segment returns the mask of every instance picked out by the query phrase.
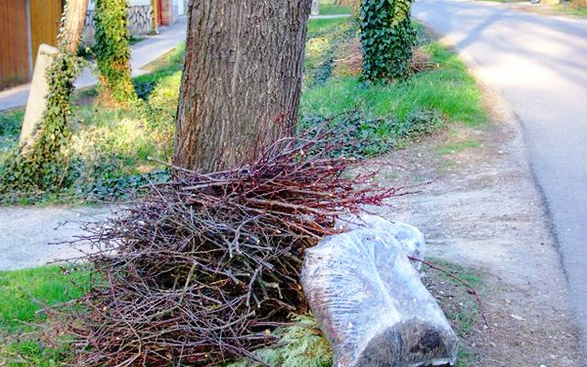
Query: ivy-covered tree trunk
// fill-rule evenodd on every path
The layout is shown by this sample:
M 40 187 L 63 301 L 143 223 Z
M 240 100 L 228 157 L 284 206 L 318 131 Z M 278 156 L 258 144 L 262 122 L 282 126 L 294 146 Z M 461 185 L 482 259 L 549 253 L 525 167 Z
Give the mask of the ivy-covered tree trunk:
M 95 11 L 95 45 L 94 50 L 100 74 L 99 78 L 100 86 L 100 98 L 103 103 L 110 104 L 124 104 L 135 99 L 136 95 L 131 78 L 129 35 L 127 28 L 127 10 L 128 6 L 126 0 L 96 0 Z
M 78 59 L 73 50 L 77 50 L 87 8 L 88 0 L 68 0 L 66 4 L 62 27 L 58 36 L 59 43 L 58 47 L 59 51 L 54 57 L 45 74 L 49 90 L 45 98 L 44 112 L 40 121 L 36 122 L 34 129 L 34 136 L 31 144 L 23 145 L 16 151 L 10 157 L 0 169 L 0 193 L 11 191 L 24 192 L 49 191 L 54 190 L 66 184 L 68 171 L 69 159 L 65 150 L 70 139 L 69 117 L 71 113 L 70 104 L 70 98 L 74 88 L 74 83 L 80 70 Z
M 301 88 L 303 56 L 307 22 L 310 10 L 311 0 L 216 0 L 212 1 L 191 1 L 188 9 L 189 19 L 185 61 L 178 112 L 174 164 L 189 169 L 210 171 L 229 168 L 254 157 L 260 147 L 269 145 L 281 137 L 293 134 L 296 120 Z
M 363 0 L 360 13 L 361 39 L 363 54 L 362 76 L 364 80 L 375 81 L 388 81 L 392 79 L 404 79 L 410 75 L 410 65 L 413 53 L 412 47 L 415 45 L 416 33 L 411 25 L 410 10 L 412 0 Z

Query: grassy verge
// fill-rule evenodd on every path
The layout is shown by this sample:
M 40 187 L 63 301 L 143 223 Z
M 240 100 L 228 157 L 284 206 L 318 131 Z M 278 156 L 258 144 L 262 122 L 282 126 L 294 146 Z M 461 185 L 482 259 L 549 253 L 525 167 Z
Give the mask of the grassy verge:
M 310 20 L 306 53 L 304 88 L 300 109 L 302 127 L 306 128 L 321 120 L 329 120 L 329 128 L 343 130 L 359 156 L 370 157 L 384 153 L 395 147 L 402 146 L 421 135 L 430 133 L 449 124 L 478 128 L 486 126 L 488 118 L 481 104 L 482 96 L 473 78 L 468 74 L 466 66 L 451 52 L 438 43 L 429 41 L 421 27 L 415 62 L 417 71 L 408 81 L 383 84 L 366 84 L 360 80 L 360 45 L 352 24 L 348 19 Z M 347 115 L 349 117 L 338 117 L 331 121 L 332 116 Z
M 341 6 L 336 4 L 336 1 L 332 0 L 321 0 L 319 7 L 319 15 L 335 15 L 348 14 L 352 14 L 352 6 Z
M 559 13 L 567 15 L 569 15 L 581 17 L 587 17 L 587 6 L 584 5 L 580 6 L 573 5 L 572 3 L 563 3 L 552 6 L 554 7 L 552 8 Z
M 52 305 L 72 300 L 81 296 L 85 291 L 79 286 L 88 282 L 88 272 L 83 270 L 67 273 L 57 266 L 47 266 L 38 268 L 14 271 L 0 271 L 0 365 L 10 367 L 46 367 L 61 366 L 68 355 L 66 348 L 61 346 L 49 346 L 42 337 L 42 326 L 45 321 L 45 315 L 42 311 L 43 305 Z
M 346 19 L 329 19 L 327 23 L 322 20 L 313 20 L 309 22 L 324 22 L 315 29 L 310 28 L 307 48 L 306 71 L 306 81 L 318 72 L 321 67 L 328 62 L 333 63 L 331 73 L 326 83 L 320 83 L 304 90 L 300 110 L 302 114 L 310 114 L 331 115 L 354 109 L 361 109 L 368 117 L 379 118 L 397 118 L 401 120 L 412 112 L 424 109 L 435 109 L 444 115 L 447 120 L 464 123 L 473 126 L 479 126 L 487 123 L 487 116 L 481 105 L 481 95 L 474 80 L 468 73 L 466 67 L 457 56 L 438 43 L 428 41 L 424 36 L 419 50 L 429 58 L 428 63 L 430 70 L 417 73 L 407 82 L 376 85 L 366 85 L 358 79 L 359 69 L 348 70 L 343 63 L 335 64 L 334 60 L 342 60 L 346 57 L 360 57 L 360 55 L 345 55 L 345 51 L 357 52 L 359 47 L 352 48 L 352 43 L 358 40 L 348 36 L 350 27 Z

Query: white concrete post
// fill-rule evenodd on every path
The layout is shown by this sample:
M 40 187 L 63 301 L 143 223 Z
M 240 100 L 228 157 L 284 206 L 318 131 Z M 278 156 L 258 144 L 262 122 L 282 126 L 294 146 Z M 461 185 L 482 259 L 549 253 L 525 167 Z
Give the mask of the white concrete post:
M 319 0 L 312 0 L 311 11 L 311 15 L 319 15 Z
M 31 146 L 34 141 L 33 133 L 36 125 L 41 119 L 46 107 L 46 100 L 45 98 L 49 91 L 49 87 L 45 75 L 47 70 L 53 62 L 54 55 L 59 52 L 57 48 L 45 44 L 41 44 L 39 48 L 30 89 L 29 96 L 25 112 L 21 133 L 20 140 L 21 145 Z

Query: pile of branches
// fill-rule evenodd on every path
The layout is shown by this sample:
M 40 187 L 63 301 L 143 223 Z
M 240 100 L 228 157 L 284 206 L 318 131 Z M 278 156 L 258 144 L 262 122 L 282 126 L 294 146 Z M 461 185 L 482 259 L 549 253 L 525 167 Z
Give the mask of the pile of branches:
M 148 195 L 124 210 L 115 218 L 89 229 L 91 234 L 84 238 L 99 247 L 99 252 L 88 257 L 97 274 L 91 289 L 78 303 L 78 313 L 60 313 L 62 323 L 77 348 L 77 363 L 86 366 L 158 366 L 179 365 L 210 366 L 245 357 L 256 359 L 252 351 L 277 342 L 273 329 L 286 323 L 291 312 L 304 313 L 307 309 L 298 276 L 300 272 L 305 249 L 314 245 L 324 236 L 336 233 L 334 224 L 337 217 L 359 212 L 364 205 L 382 205 L 383 201 L 396 193 L 396 189 L 382 189 L 371 183 L 371 174 L 346 178 L 349 159 L 327 157 L 323 146 L 315 142 L 290 139 L 278 142 L 252 164 L 231 170 L 205 174 L 176 169 L 174 181 L 152 186 Z

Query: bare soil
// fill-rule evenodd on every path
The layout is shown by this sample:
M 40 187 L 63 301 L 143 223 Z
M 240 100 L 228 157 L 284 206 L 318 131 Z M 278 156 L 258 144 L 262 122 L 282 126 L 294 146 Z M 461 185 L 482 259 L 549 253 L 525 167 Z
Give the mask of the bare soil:
M 473 325 L 466 325 L 461 335 L 464 355 L 469 355 L 460 366 L 510 367 L 585 367 L 587 363 L 582 355 L 578 334 L 569 301 L 567 286 L 541 194 L 536 187 L 527 161 L 522 134 L 514 117 L 500 103 L 492 103 L 493 121 L 489 126 L 477 129 L 454 126 L 441 135 L 429 138 L 413 146 L 370 161 L 369 168 L 379 168 L 378 180 L 384 185 L 405 187 L 417 193 L 398 197 L 393 201 L 393 207 L 382 214 L 389 219 L 401 220 L 416 226 L 426 235 L 428 256 L 464 266 L 482 277 L 479 288 L 487 321 L 485 326 L 468 305 L 475 302 L 463 287 L 459 287 L 430 271 L 432 290 L 458 329 L 463 329 L 468 313 L 473 312 Z M 487 95 L 487 101 L 499 101 L 495 96 Z

